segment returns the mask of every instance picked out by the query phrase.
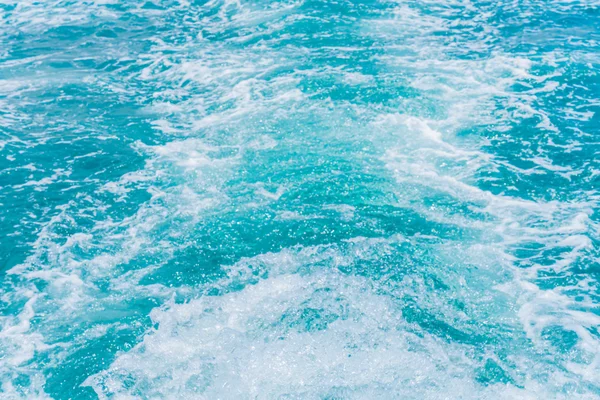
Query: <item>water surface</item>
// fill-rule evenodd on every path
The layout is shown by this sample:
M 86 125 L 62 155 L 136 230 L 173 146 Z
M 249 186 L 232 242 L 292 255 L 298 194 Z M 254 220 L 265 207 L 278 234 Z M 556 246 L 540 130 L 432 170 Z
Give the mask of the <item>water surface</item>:
M 461 1 L 350 1 L 344 0 L 210 1 L 22 0 L 0 1 L 0 389 L 6 399 L 381 399 L 600 398 L 600 191 L 600 3 L 590 0 Z

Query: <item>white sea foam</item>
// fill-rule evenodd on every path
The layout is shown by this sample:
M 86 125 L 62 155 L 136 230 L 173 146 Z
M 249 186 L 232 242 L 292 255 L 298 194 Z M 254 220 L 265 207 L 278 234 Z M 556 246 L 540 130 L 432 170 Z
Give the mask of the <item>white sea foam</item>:
M 591 218 L 598 199 L 584 197 L 572 202 L 518 197 L 481 188 L 480 174 L 505 168 L 517 176 L 557 173 L 568 179 L 579 171 L 554 163 L 544 155 L 530 157 L 532 168 L 516 166 L 489 150 L 489 141 L 461 137 L 461 130 L 494 123 L 498 132 L 505 132 L 512 122 L 535 118 L 538 127 L 551 136 L 559 130 L 535 98 L 558 90 L 556 74 L 536 75 L 533 66 L 557 64 L 560 54 L 546 54 L 541 60 L 507 55 L 491 48 L 491 37 L 499 32 L 484 11 L 468 22 L 478 40 L 454 44 L 433 33 L 454 28 L 447 15 L 473 9 L 474 5 L 446 1 L 440 11 L 434 3 L 402 4 L 392 13 L 363 22 L 356 29 L 376 43 L 373 59 L 380 76 L 328 67 L 305 68 L 304 59 L 322 55 L 313 50 L 294 46 L 270 48 L 290 35 L 269 39 L 288 24 L 309 15 L 290 15 L 302 2 L 280 2 L 264 8 L 238 1 L 210 1 L 202 9 L 216 11 L 202 18 L 189 15 L 190 37 L 177 45 L 155 36 L 151 50 L 134 58 L 139 71 L 127 76 L 129 82 L 142 82 L 151 88 L 144 110 L 155 115 L 153 128 L 167 138 L 160 144 L 135 143 L 135 149 L 147 159 L 144 167 L 103 185 L 88 198 L 67 203 L 40 231 L 29 259 L 8 271 L 16 283 L 14 295 L 2 294 L 7 303 L 23 304 L 21 312 L 2 319 L 0 343 L 7 356 L 0 365 L 3 391 L 14 398 L 23 397 L 14 384 L 18 374 L 29 376 L 31 395 L 43 398 L 44 373 L 34 356 L 51 353 L 61 326 L 75 323 L 95 301 L 107 305 L 152 297 L 166 303 L 151 314 L 154 325 L 134 348 L 119 354 L 109 368 L 85 380 L 101 398 L 320 398 L 331 395 L 346 398 L 440 398 L 440 392 L 450 398 L 560 398 L 561 385 L 598 385 L 599 345 L 591 330 L 600 323 L 586 282 L 544 290 L 536 279 L 540 273 L 563 273 L 592 250 L 599 230 Z M 250 194 L 238 203 L 229 197 L 227 184 L 254 154 L 289 144 L 296 149 L 315 137 L 349 143 L 358 138 L 370 142 L 365 156 L 377 155 L 395 181 L 396 205 L 431 221 L 474 231 L 475 243 L 462 244 L 432 235 L 348 239 L 338 246 L 291 248 L 244 259 L 225 269 L 227 276 L 213 284 L 177 287 L 142 282 L 190 244 L 176 240 L 200 228 L 207 214 L 280 203 L 295 188 L 269 182 L 248 184 Z M 447 340 L 406 319 L 402 309 L 410 299 L 435 312 L 437 319 L 457 329 L 467 327 L 471 317 L 524 333 L 534 348 L 514 342 L 521 353 L 503 361 L 489 345 L 478 360 L 470 343 Z M 433 113 L 332 99 L 323 87 L 313 93 L 299 87 L 308 80 L 332 76 L 341 85 L 377 87 L 377 78 L 397 78 L 403 72 L 406 85 L 436 103 Z M 426 284 L 429 258 L 419 259 L 420 265 L 394 265 L 399 270 L 417 268 L 390 291 L 372 277 L 340 272 L 343 268 L 395 253 L 394 246 L 407 241 L 424 250 L 430 246 L 445 261 L 436 265 L 442 283 L 455 290 L 452 298 Z M 50 9 L 42 3 L 23 2 L 9 22 L 30 33 L 65 24 L 82 24 L 90 19 L 118 17 L 96 3 Z M 555 327 L 575 333 L 581 358 L 533 359 L 548 349 L 547 330 Z M 559 254 L 550 265 L 541 265 L 534 256 L 526 269 L 518 269 L 514 249 L 532 243 Z M 93 196 L 111 196 L 116 203 L 126 203 L 139 190 L 149 196 L 131 215 L 118 218 L 103 213 L 109 206 Z M 488 359 L 518 382 L 481 384 L 474 379 Z M 330 126 L 273 128 L 279 122 L 311 114 L 330 120 Z M 351 205 L 325 204 L 321 209 L 336 211 L 343 222 L 355 221 L 362 210 Z M 321 215 L 282 210 L 275 212 L 277 222 L 325 218 Z M 492 55 L 463 60 L 448 55 L 463 45 Z M 322 46 L 343 61 L 366 47 Z M 109 333 L 108 325 L 100 324 L 85 331 L 83 340 L 93 340 Z M 203 38 L 231 29 L 241 34 L 222 43 Z M 99 212 L 90 230 L 78 225 L 77 220 L 85 212 Z M 21 188 L 32 186 L 42 190 L 62 176 L 27 181 Z M 1 81 L 2 93 L 26 89 L 26 82 Z M 565 109 L 566 117 L 583 122 L 594 116 L 588 112 Z M 7 101 L 0 106 L 12 112 L 0 118 L 13 126 L 20 118 Z M 122 95 L 135 92 L 133 86 L 111 84 L 106 87 Z M 167 11 L 138 9 L 140 14 L 158 18 Z M 123 266 L 143 256 L 151 260 L 128 270 Z M 109 299 L 98 295 L 99 285 L 109 286 Z M 65 359 L 75 344 L 60 343 Z M 167 300 L 178 294 L 190 300 L 183 304 Z M 448 204 L 425 202 L 433 196 L 444 197 Z M 528 89 L 520 94 L 511 89 L 517 82 Z M 256 42 L 242 51 L 229 45 Z M 569 291 L 575 288 L 584 299 L 576 301 Z M 284 78 L 271 76 L 284 69 L 291 71 Z M 464 302 L 464 309 L 452 308 L 451 301 Z M 420 7 L 432 6 L 432 12 L 420 12 Z M 180 1 L 172 10 L 189 6 Z M 586 399 L 585 387 L 576 394 Z M 61 234 L 64 227 L 76 233 Z M 207 295 L 214 288 L 221 295 Z
M 458 346 L 449 347 L 430 337 L 426 338 L 406 332 L 401 314 L 390 298 L 376 294 L 368 279 L 346 276 L 328 269 L 307 274 L 289 274 L 309 261 L 285 252 L 262 259 L 280 270 L 269 269 L 269 278 L 240 291 L 216 297 L 206 297 L 181 305 L 172 305 L 153 313 L 153 319 L 160 326 L 133 350 L 119 357 L 109 370 L 88 380 L 100 396 L 111 395 L 121 397 L 145 395 L 169 398 L 268 398 L 283 396 L 314 398 L 329 395 L 341 395 L 350 399 L 383 394 L 413 398 L 437 398 L 440 389 L 457 396 L 482 398 L 466 377 L 472 367 Z M 134 381 L 134 386 L 122 384 L 127 381 Z M 307 249 L 301 253 L 310 256 L 311 250 Z M 498 388 L 497 395 L 507 388 Z
M 252 267 L 265 273 L 264 278 L 237 291 L 218 296 L 208 296 L 183 304 L 168 304 L 151 314 L 158 329 L 151 331 L 137 347 L 120 355 L 110 368 L 86 381 L 103 398 L 110 396 L 121 398 L 145 396 L 168 398 L 321 398 L 325 396 L 342 396 L 346 398 L 384 397 L 401 398 L 439 398 L 440 390 L 452 398 L 536 398 L 551 395 L 534 380 L 526 380 L 523 388 L 499 384 L 481 388 L 472 382 L 471 374 L 477 366 L 467 355 L 468 345 L 445 342 L 404 321 L 398 300 L 378 292 L 377 284 L 367 278 L 342 274 L 336 268 L 306 267 L 327 259 L 335 265 L 342 265 L 355 260 L 333 249 L 303 248 L 244 260 L 230 268 L 230 279 L 255 279 Z M 374 247 L 370 256 L 376 257 L 390 240 L 355 239 L 350 241 L 358 252 Z

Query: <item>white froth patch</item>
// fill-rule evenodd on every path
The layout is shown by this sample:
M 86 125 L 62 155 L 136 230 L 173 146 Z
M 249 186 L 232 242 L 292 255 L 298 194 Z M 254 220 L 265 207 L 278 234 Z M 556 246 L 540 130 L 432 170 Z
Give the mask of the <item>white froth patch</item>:
M 259 185 L 257 189 L 255 191 L 256 194 L 271 200 L 277 201 L 285 193 L 287 189 L 286 187 L 282 185 L 278 186 L 275 192 L 270 191 L 266 189 L 261 185 Z
M 326 260 L 334 266 L 347 265 L 359 259 L 368 259 L 387 251 L 390 240 L 403 242 L 405 238 L 379 239 L 357 237 L 347 241 L 353 248 L 347 256 L 332 248 L 316 247 L 286 250 L 279 253 L 269 253 L 243 260 L 229 268 L 229 280 L 246 284 L 242 289 L 217 296 L 205 296 L 184 304 L 170 303 L 151 312 L 155 326 L 134 349 L 119 356 L 109 369 L 87 379 L 85 384 L 93 387 L 99 397 L 216 398 L 275 398 L 282 397 L 319 398 L 330 396 L 349 398 L 389 397 L 438 399 L 440 393 L 446 393 L 452 398 L 480 399 L 493 398 L 537 398 L 551 395 L 535 380 L 525 379 L 523 388 L 500 384 L 482 386 L 473 379 L 480 364 L 472 359 L 470 346 L 442 340 L 405 321 L 402 314 L 401 291 L 397 297 L 380 293 L 371 278 L 343 274 L 334 268 L 308 266 L 321 264 Z M 435 306 L 444 309 L 431 296 Z M 459 284 L 468 285 L 464 278 Z M 406 280 L 420 279 L 418 275 Z M 478 253 L 486 249 L 472 249 Z
M 358 72 L 346 72 L 343 76 L 343 81 L 349 84 L 356 85 L 360 85 L 370 83 L 374 80 L 372 76 L 363 74 Z
M 441 392 L 450 394 L 455 398 L 485 398 L 486 394 L 505 399 L 523 392 L 503 385 L 486 389 L 479 387 L 471 380 L 472 362 L 466 358 L 460 346 L 441 342 L 432 337 L 421 337 L 407 331 L 401 314 L 388 297 L 375 294 L 368 280 L 325 271 L 308 275 L 284 274 L 267 279 L 236 292 L 217 297 L 206 297 L 153 312 L 152 317 L 158 328 L 147 335 L 135 349 L 118 357 L 108 370 L 87 380 L 102 399 L 106 396 L 141 396 L 168 398 L 276 398 L 282 396 L 299 396 L 303 398 L 318 398 L 335 395 L 351 398 L 391 395 L 407 398 L 438 398 Z

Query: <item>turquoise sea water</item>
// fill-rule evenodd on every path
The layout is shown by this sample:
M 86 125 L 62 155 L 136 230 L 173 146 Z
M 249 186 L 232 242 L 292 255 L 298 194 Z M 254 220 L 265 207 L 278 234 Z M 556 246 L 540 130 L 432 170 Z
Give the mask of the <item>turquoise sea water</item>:
M 441 1 L 362 1 L 330 0 L 224 1 L 0 0 L 0 399 L 600 399 L 600 4 L 597 0 Z

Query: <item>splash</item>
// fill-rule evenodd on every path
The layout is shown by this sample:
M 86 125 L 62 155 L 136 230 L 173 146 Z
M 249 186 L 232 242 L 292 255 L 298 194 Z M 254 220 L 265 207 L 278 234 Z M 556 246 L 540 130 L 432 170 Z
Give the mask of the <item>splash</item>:
M 598 126 L 600 5 L 594 1 L 547 2 L 283 1 L 269 2 L 221 1 L 25 1 L 1 4 L 0 53 L 0 389 L 6 398 L 266 398 L 406 398 L 597 398 L 600 394 L 600 335 L 598 261 Z

